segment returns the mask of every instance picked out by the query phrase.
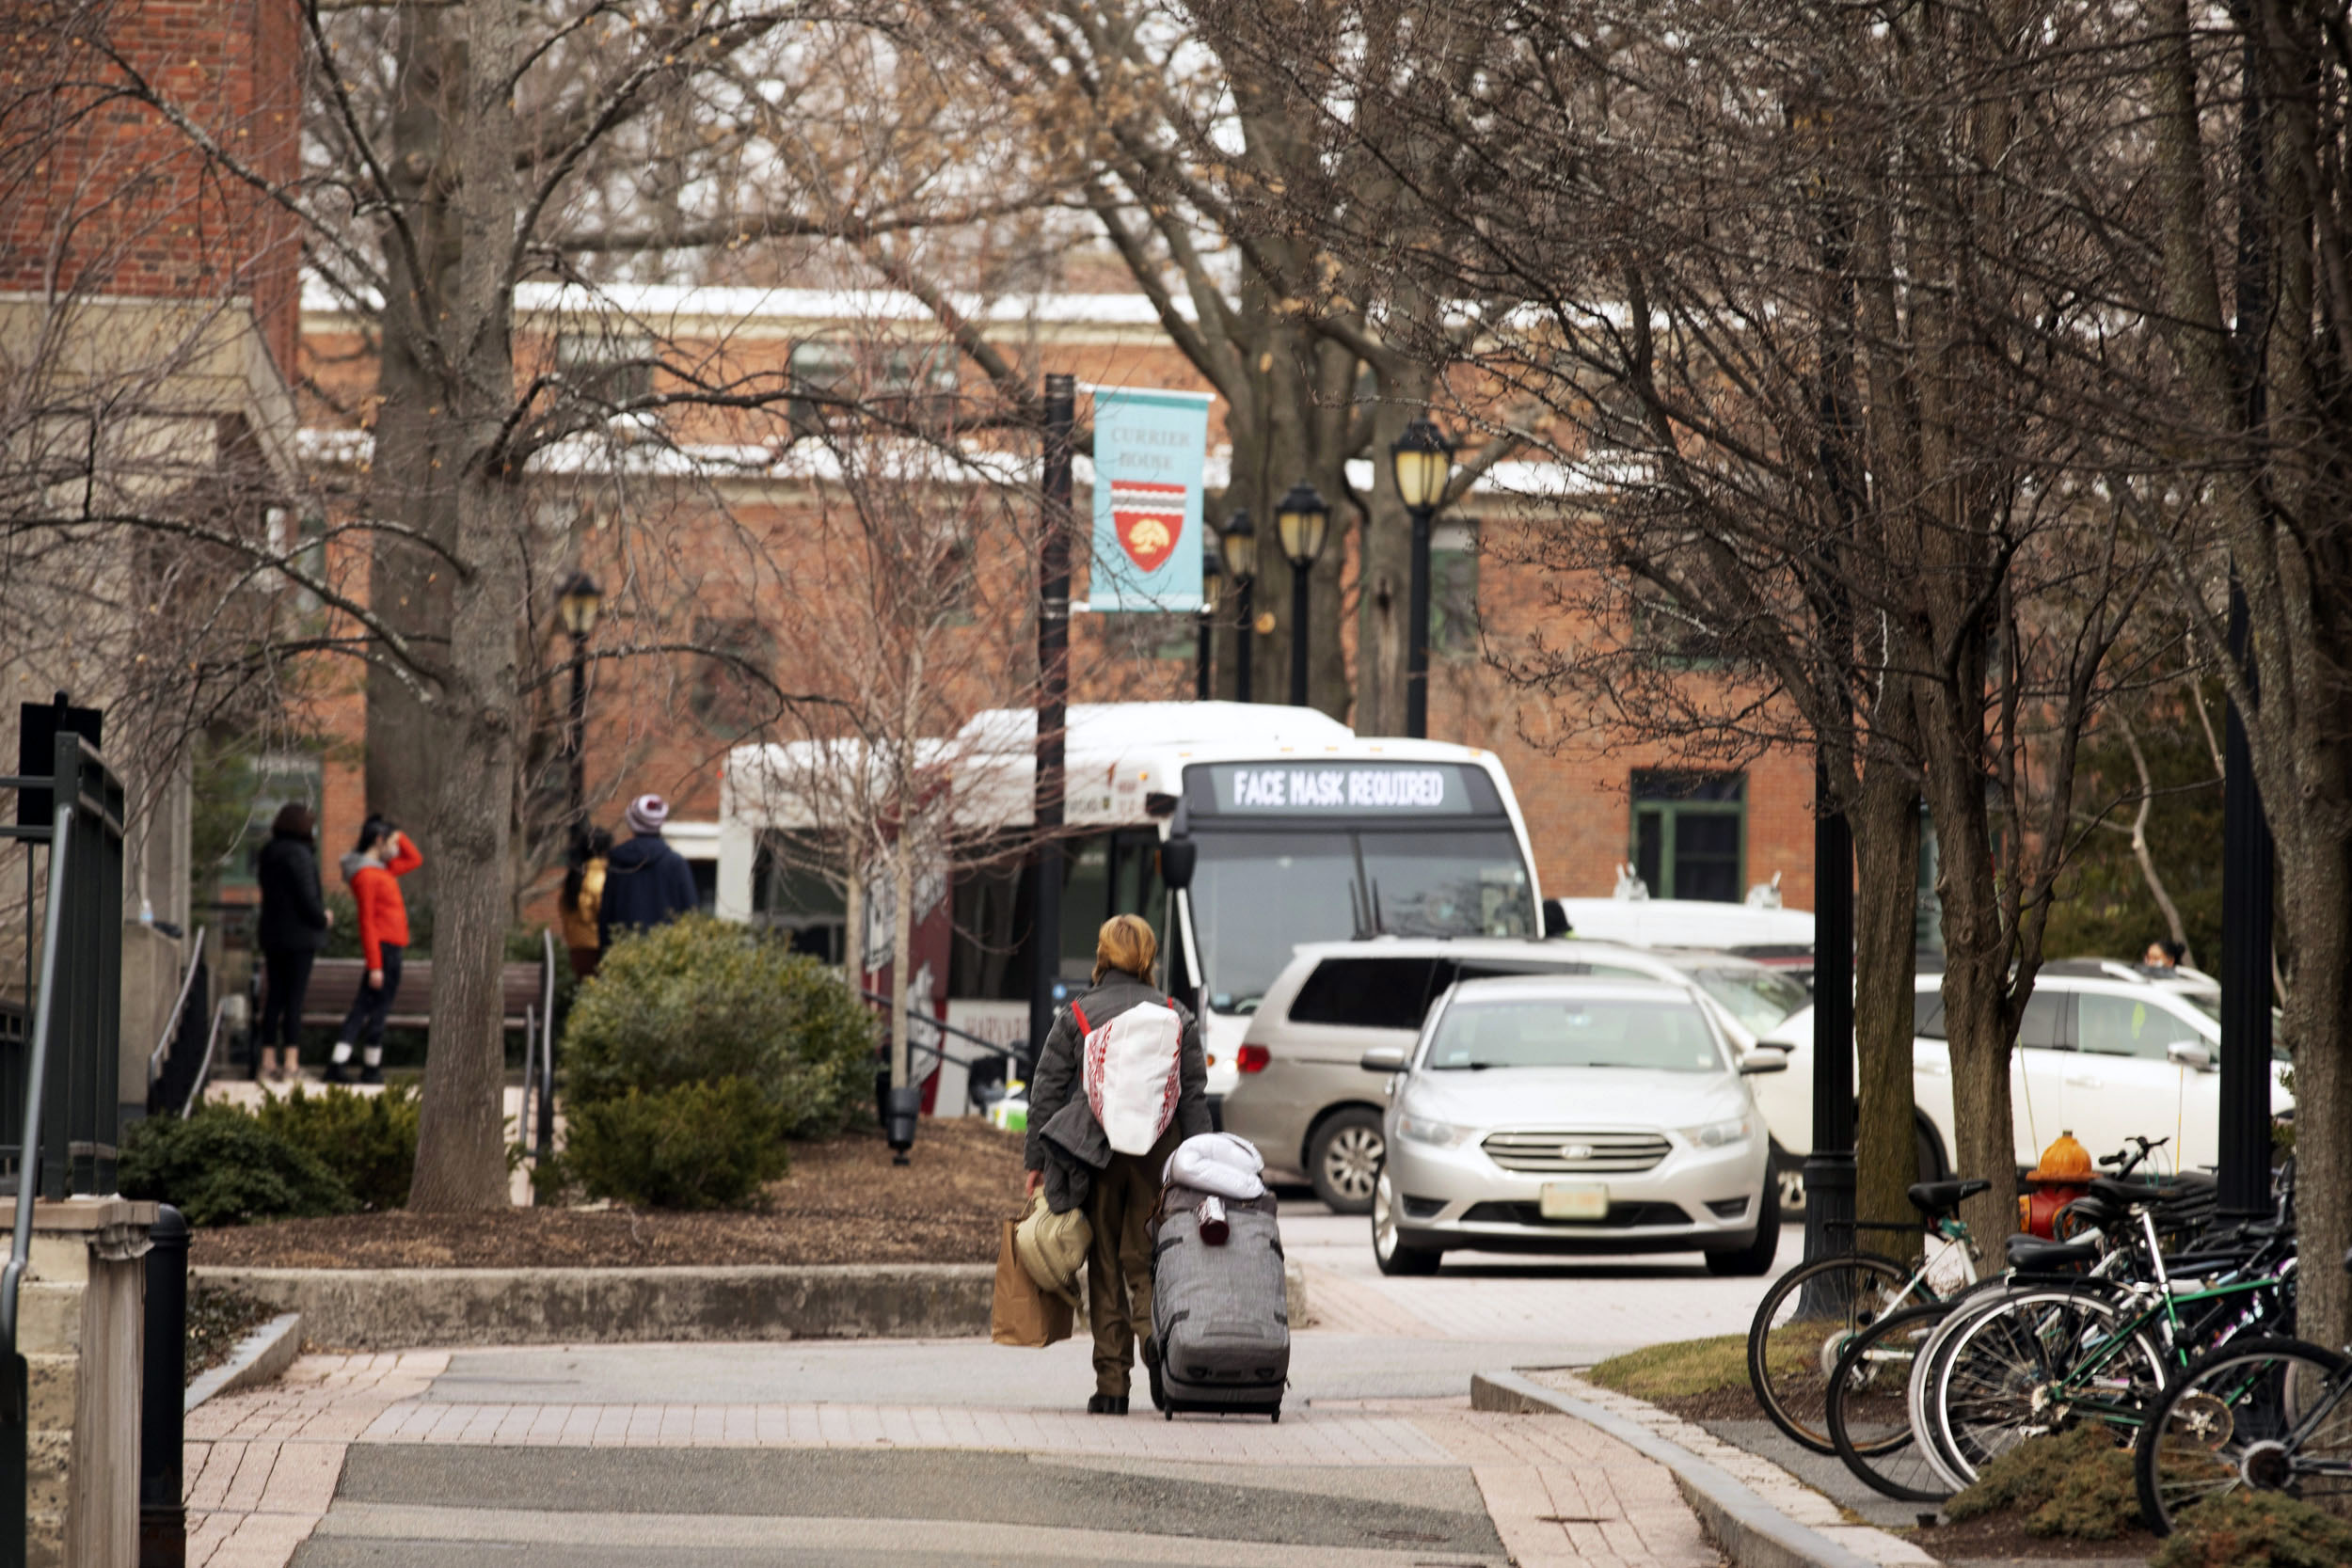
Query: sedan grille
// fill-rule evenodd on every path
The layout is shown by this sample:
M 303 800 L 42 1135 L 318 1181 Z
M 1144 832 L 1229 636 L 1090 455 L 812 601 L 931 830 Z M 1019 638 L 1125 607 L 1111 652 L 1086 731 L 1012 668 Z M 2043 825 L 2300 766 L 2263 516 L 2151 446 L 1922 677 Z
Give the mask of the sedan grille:
M 1496 1164 L 1508 1171 L 1529 1174 L 1628 1174 L 1649 1170 L 1663 1161 L 1672 1147 L 1664 1136 L 1649 1132 L 1496 1132 L 1484 1139 L 1482 1147 Z

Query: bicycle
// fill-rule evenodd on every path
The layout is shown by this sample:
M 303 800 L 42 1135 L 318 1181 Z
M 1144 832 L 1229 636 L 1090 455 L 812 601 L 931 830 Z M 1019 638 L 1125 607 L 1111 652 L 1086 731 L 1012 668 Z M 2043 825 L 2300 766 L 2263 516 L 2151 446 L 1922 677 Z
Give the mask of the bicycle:
M 2206 1241 L 2207 1251 L 2165 1257 L 2158 1219 L 2169 1195 L 2105 1179 L 2092 1184 L 2092 1195 L 2126 1213 L 2132 1225 L 2110 1255 L 2132 1272 L 2013 1288 L 1952 1320 L 1923 1351 L 1928 1375 L 1913 1414 L 1923 1417 L 1924 1455 L 1947 1482 L 1965 1485 L 1990 1459 L 2025 1438 L 2087 1418 L 2136 1432 L 2149 1404 L 2196 1355 L 2248 1333 L 2271 1331 L 2291 1320 L 2293 1304 L 2292 1167 L 2282 1176 L 2279 1218 Z M 2028 1263 L 2064 1254 L 2080 1262 L 2089 1250 L 2081 1245 L 2047 1247 L 2022 1247 Z
M 2156 1535 L 2170 1534 L 2184 1512 L 2209 1498 L 2245 1488 L 2284 1492 L 2341 1512 L 2352 1505 L 2352 1357 L 2299 1338 L 2262 1337 L 2230 1342 L 2200 1358 L 2165 1390 L 2151 1410 L 2135 1445 L 2135 1473 L 2143 1520 Z M 2352 1253 L 2344 1264 L 2352 1273 Z
M 1909 1387 L 1912 1367 L 1935 1330 L 1955 1310 L 1953 1302 L 1938 1301 L 1891 1312 L 1861 1332 L 1848 1346 L 1832 1375 L 1825 1396 L 1826 1421 L 1836 1454 L 1859 1480 L 1885 1496 L 1908 1501 L 1941 1502 L 1955 1492 L 1928 1459 L 1910 1416 Z
M 1974 1242 L 1958 1214 L 1960 1203 L 1991 1186 L 1983 1180 L 1966 1179 L 1914 1184 L 1907 1195 L 1939 1243 L 1909 1268 L 1883 1256 L 1856 1251 L 1803 1262 L 1775 1280 L 1753 1317 L 1746 1348 L 1750 1382 L 1759 1405 L 1777 1429 L 1805 1449 L 1824 1455 L 1835 1452 L 1824 1404 L 1828 1383 L 1844 1352 L 1857 1335 L 1891 1311 L 1961 1295 L 1979 1283 Z M 1855 1221 L 1851 1228 L 1915 1233 L 1916 1227 Z

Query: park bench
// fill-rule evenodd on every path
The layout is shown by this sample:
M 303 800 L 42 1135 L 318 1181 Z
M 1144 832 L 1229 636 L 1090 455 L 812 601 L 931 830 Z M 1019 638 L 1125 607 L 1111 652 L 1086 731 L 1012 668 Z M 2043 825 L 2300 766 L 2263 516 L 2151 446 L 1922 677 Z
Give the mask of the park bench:
M 366 965 L 362 958 L 323 958 L 316 960 L 304 1002 L 302 1024 L 332 1027 L 341 1023 L 365 982 Z M 524 1031 L 535 1018 L 543 996 L 543 966 L 540 962 L 509 961 L 501 967 L 501 1021 L 507 1032 Z M 405 962 L 400 987 L 387 1022 L 393 1027 L 422 1028 L 428 1025 L 433 973 L 432 959 L 421 958 Z M 266 997 L 265 973 L 257 970 L 254 1017 L 258 1018 Z

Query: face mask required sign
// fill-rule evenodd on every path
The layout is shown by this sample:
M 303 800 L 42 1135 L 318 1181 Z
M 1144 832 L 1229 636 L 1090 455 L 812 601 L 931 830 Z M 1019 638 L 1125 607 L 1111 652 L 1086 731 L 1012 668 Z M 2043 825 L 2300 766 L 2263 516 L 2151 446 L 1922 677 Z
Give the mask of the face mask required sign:
M 1209 395 L 1098 387 L 1093 389 L 1093 529 L 1089 606 L 1093 612 L 1195 612 L 1201 608 L 1203 533 L 1203 467 Z
M 1477 809 L 1459 765 L 1268 763 L 1215 765 L 1210 768 L 1217 814 L 1236 816 L 1338 816 L 1470 815 Z

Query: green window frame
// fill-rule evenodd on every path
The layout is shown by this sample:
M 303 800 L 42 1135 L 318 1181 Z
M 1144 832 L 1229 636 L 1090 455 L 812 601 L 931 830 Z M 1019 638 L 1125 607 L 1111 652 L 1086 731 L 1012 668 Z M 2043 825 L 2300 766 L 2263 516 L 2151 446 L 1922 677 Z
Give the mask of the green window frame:
M 1478 611 L 1479 566 L 1479 524 L 1475 519 L 1464 518 L 1436 524 L 1431 534 L 1431 612 L 1429 644 L 1434 656 L 1452 657 L 1474 656 L 1480 649 Z
M 1745 889 L 1745 779 L 1743 773 L 1641 769 L 1632 773 L 1629 861 L 1652 896 L 1739 903 Z

